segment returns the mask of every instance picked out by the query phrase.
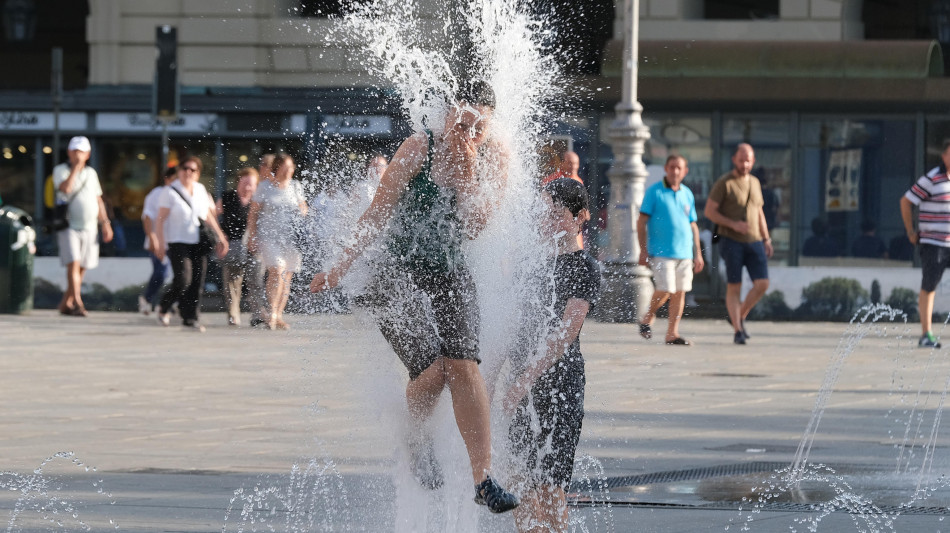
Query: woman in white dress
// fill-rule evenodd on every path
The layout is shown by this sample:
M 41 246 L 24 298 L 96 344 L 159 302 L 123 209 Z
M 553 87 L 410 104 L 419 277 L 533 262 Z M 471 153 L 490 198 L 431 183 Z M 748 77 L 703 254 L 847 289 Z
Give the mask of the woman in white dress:
M 283 319 L 283 312 L 287 304 L 293 274 L 300 270 L 302 262 L 301 253 L 294 243 L 294 227 L 307 212 L 307 206 L 301 183 L 293 179 L 296 166 L 289 154 L 281 153 L 273 160 L 274 181 L 264 181 L 257 189 L 253 197 L 248 218 L 248 249 L 252 254 L 259 253 L 266 272 L 266 301 L 264 316 L 266 326 L 270 329 L 291 329 Z

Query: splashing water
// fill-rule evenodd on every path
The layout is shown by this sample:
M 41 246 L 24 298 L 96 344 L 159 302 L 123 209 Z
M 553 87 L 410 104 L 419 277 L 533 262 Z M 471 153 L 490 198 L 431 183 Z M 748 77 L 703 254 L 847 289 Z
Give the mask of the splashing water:
M 72 498 L 71 493 L 86 490 L 78 485 L 70 485 L 59 476 L 53 474 L 49 471 L 66 465 L 68 472 L 95 473 L 95 468 L 85 464 L 71 452 L 59 452 L 47 458 L 29 476 L 13 472 L 0 472 L 0 491 L 9 491 L 18 493 L 18 497 L 7 522 L 6 533 L 22 532 L 24 526 L 32 529 L 40 526 L 31 520 L 31 516 L 37 516 L 46 526 L 59 528 L 63 530 L 74 529 L 89 531 L 94 529 L 82 519 L 79 512 L 82 503 L 78 498 Z M 111 501 L 112 495 L 105 490 L 101 478 L 90 483 L 96 497 L 108 500 L 110 505 L 116 502 Z M 110 518 L 109 523 L 113 529 L 118 529 L 118 525 Z
M 805 526 L 808 531 L 817 531 L 822 520 L 832 513 L 840 511 L 847 512 L 856 530 L 874 532 L 898 531 L 897 522 L 902 513 L 931 498 L 950 485 L 947 475 L 936 475 L 933 470 L 943 409 L 950 384 L 950 376 L 941 377 L 936 366 L 937 357 L 943 356 L 936 350 L 931 350 L 921 372 L 919 384 L 915 387 L 905 386 L 903 373 L 907 368 L 899 363 L 908 346 L 900 340 L 908 337 L 907 315 L 884 304 L 863 307 L 855 315 L 832 356 L 812 414 L 798 447 L 793 463 L 788 467 L 772 473 L 769 479 L 750 488 L 752 496 L 742 498 L 742 502 L 752 506 L 748 511 L 739 508 L 740 531 L 751 531 L 755 517 L 769 504 L 781 501 L 790 501 L 808 505 L 813 513 L 795 520 L 795 524 Z M 897 389 L 898 402 L 902 405 L 911 404 L 897 417 L 894 409 L 889 410 L 886 416 L 901 425 L 900 437 L 894 440 L 898 453 L 892 478 L 882 479 L 890 490 L 910 481 L 913 486 L 909 498 L 894 505 L 880 505 L 864 494 L 869 487 L 856 485 L 853 474 L 845 475 L 826 465 L 809 463 L 809 457 L 819 426 L 846 362 L 865 338 L 873 335 L 886 338 L 889 330 L 897 329 L 892 385 Z M 936 406 L 928 407 L 933 395 L 937 397 Z M 916 457 L 914 450 L 921 450 L 920 457 Z M 796 526 L 790 526 L 790 531 L 797 531 Z M 931 423 L 926 425 L 929 416 Z

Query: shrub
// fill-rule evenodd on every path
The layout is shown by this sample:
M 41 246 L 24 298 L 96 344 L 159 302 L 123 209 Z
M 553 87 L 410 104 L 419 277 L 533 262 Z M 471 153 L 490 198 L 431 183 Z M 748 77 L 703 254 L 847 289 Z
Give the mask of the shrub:
M 758 320 L 781 320 L 790 318 L 792 314 L 792 309 L 786 304 L 783 292 L 777 290 L 765 295 L 752 310 L 750 313 L 751 318 Z
M 918 293 L 911 289 L 900 287 L 895 287 L 891 292 L 885 303 L 887 305 L 895 309 L 898 309 L 906 313 L 909 321 L 919 321 L 918 297 Z
M 881 287 L 879 281 L 875 279 L 872 282 L 870 292 L 870 302 L 873 304 L 877 304 L 881 302 Z
M 797 316 L 804 319 L 849 321 L 860 307 L 867 304 L 869 299 L 867 291 L 862 287 L 857 280 L 847 278 L 829 277 L 820 280 L 804 288 L 802 294 L 802 303 L 796 311 Z

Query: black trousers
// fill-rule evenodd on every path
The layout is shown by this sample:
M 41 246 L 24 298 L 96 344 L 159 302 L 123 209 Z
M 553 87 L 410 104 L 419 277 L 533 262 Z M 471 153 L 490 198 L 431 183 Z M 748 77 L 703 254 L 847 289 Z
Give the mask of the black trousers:
M 169 243 L 168 254 L 174 278 L 170 286 L 166 291 L 160 303 L 160 312 L 167 313 L 176 300 L 179 304 L 179 312 L 183 321 L 197 321 L 207 266 L 207 256 L 198 252 L 198 244 L 174 243 Z

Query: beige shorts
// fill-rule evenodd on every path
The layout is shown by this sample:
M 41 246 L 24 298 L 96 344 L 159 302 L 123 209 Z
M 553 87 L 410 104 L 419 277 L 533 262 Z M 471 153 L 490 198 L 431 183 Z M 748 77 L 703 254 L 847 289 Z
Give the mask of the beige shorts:
M 652 257 L 650 261 L 654 276 L 655 290 L 663 292 L 688 292 L 692 290 L 693 271 L 694 263 L 692 259 L 679 259 L 659 257 Z
M 69 228 L 57 232 L 57 242 L 62 265 L 66 266 L 71 263 L 78 261 L 81 268 L 92 269 L 98 265 L 99 257 L 98 229 L 76 230 Z

